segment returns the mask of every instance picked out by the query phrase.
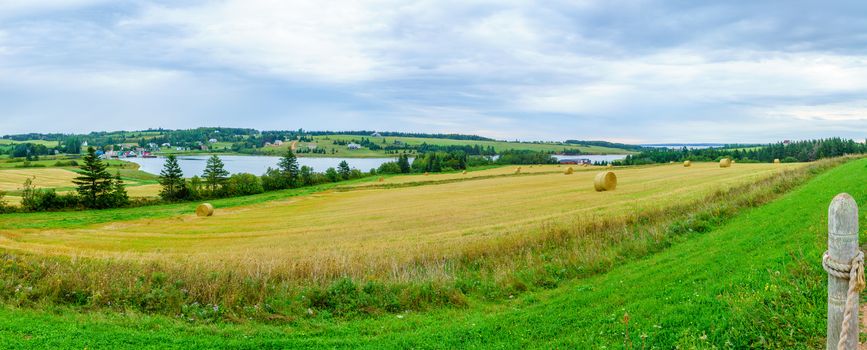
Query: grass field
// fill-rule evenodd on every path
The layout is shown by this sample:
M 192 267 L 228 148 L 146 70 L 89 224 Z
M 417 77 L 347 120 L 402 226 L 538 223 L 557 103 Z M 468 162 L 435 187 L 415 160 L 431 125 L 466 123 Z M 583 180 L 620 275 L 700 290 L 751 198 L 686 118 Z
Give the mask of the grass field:
M 318 148 L 327 150 L 328 154 L 299 153 L 298 156 L 307 156 L 314 157 L 321 156 L 344 157 L 377 157 L 390 156 L 381 151 L 373 151 L 366 148 L 355 150 L 349 150 L 345 145 L 334 145 L 333 141 L 338 140 L 347 142 L 364 138 L 371 139 L 371 141 L 381 143 L 384 139 L 387 145 L 397 141 L 409 145 L 418 145 L 425 143 L 430 145 L 451 146 L 478 145 L 485 148 L 492 146 L 496 152 L 500 152 L 511 149 L 539 151 L 559 153 L 566 149 L 576 149 L 585 154 L 629 154 L 634 152 L 620 149 L 596 146 L 583 146 L 560 143 L 540 143 L 493 141 L 461 140 L 433 138 L 401 137 L 392 137 L 372 138 L 368 136 L 346 135 L 324 135 L 322 136 L 314 136 L 312 144 L 316 144 Z M 262 148 L 263 151 L 278 154 L 284 153 L 291 143 L 287 142 L 282 146 Z M 305 148 L 312 142 L 299 142 L 296 148 L 301 149 Z M 331 153 L 332 148 L 337 153 Z
M 35 140 L 18 141 L 7 139 L 0 139 L 0 145 L 11 145 L 23 143 L 29 143 L 34 144 L 43 145 L 47 147 L 55 147 L 58 145 L 58 141 Z
M 74 172 L 66 169 L 58 168 L 27 168 L 25 169 L 10 169 L 0 170 L 0 190 L 7 191 L 14 191 L 20 189 L 27 178 L 32 178 L 34 186 L 41 188 L 56 188 L 69 187 L 73 186 L 72 180 L 78 175 Z
M 598 193 L 593 190 L 592 181 L 595 171 L 582 171 L 566 176 L 554 166 L 529 168 L 525 175 L 504 176 L 423 186 L 335 191 L 244 207 L 220 209 L 215 216 L 204 219 L 188 215 L 163 219 L 121 221 L 73 229 L 3 231 L 0 247 L 29 252 L 140 260 L 155 260 L 186 264 L 223 266 L 244 269 L 251 265 L 287 276 L 325 280 L 342 276 L 387 278 L 404 281 L 419 278 L 418 274 L 437 275 L 447 273 L 435 265 L 437 261 L 501 249 L 535 239 L 543 228 L 552 225 L 582 225 L 598 218 L 615 217 L 624 212 L 641 212 L 661 209 L 688 202 L 801 165 L 746 164 L 723 170 L 714 163 L 701 163 L 689 168 L 670 165 L 618 170 L 619 184 L 615 192 Z M 388 178 L 389 184 L 459 176 L 458 175 L 413 175 Z M 477 172 L 483 174 L 513 173 L 514 167 Z M 553 171 L 548 173 L 532 174 L 533 169 Z M 428 270 L 418 271 L 419 262 Z
M 808 183 L 766 205 L 742 211 L 726 220 L 712 222 L 704 231 L 690 231 L 669 242 L 670 247 L 643 258 L 627 260 L 603 273 L 588 277 L 561 281 L 555 288 L 528 291 L 504 301 L 470 300 L 466 307 L 376 315 L 347 321 L 318 313 L 312 317 L 261 323 L 241 321 L 200 325 L 173 316 L 145 315 L 134 312 L 83 312 L 78 308 L 54 308 L 52 313 L 11 307 L 0 309 L 0 338 L 5 347 L 78 348 L 363 348 L 647 348 L 823 348 L 825 306 L 824 281 L 826 277 L 819 262 L 826 243 L 825 226 L 828 202 L 836 193 L 849 192 L 866 208 L 867 160 L 857 160 L 820 174 Z
M 78 167 L 46 167 L 24 168 L 4 168 L 0 165 L 0 191 L 8 192 L 13 195 L 19 195 L 24 182 L 28 178 L 32 179 L 35 187 L 55 189 L 60 194 L 74 190 L 75 185 L 72 181 L 77 175 Z M 130 163 L 120 163 L 114 162 L 108 170 L 112 175 L 120 174 L 128 188 L 128 192 L 131 197 L 155 197 L 159 194 L 158 176 L 146 173 L 128 165 Z M 6 202 L 12 204 L 20 203 L 20 197 L 8 196 Z M 53 164 L 57 160 L 45 160 Z

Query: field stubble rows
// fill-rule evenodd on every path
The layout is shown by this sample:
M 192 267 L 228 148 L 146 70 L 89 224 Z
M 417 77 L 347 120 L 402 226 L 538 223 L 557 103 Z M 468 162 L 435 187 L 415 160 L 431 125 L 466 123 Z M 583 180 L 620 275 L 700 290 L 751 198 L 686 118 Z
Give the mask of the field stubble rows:
M 40 255 L 57 255 L 162 264 L 237 271 L 250 275 L 322 282 L 345 276 L 358 278 L 401 281 L 449 279 L 452 260 L 497 255 L 503 252 L 519 250 L 554 232 L 580 231 L 627 217 L 689 205 L 715 193 L 752 182 L 801 165 L 741 164 L 725 170 L 712 163 L 699 163 L 690 168 L 673 165 L 617 169 L 619 184 L 614 192 L 595 192 L 591 183 L 596 171 L 579 171 L 572 175 L 563 175 L 561 166 L 522 167 L 522 175 L 507 176 L 515 167 L 491 169 L 469 175 L 479 179 L 395 188 L 359 187 L 234 208 L 218 208 L 216 216 L 203 218 L 187 215 L 158 219 L 122 221 L 71 229 L 25 229 L 0 231 L 0 248 Z M 467 176 L 462 173 L 424 176 L 399 176 L 385 179 L 390 184 L 445 180 Z M 593 261 L 610 252 L 593 246 L 605 240 L 590 239 L 581 259 Z

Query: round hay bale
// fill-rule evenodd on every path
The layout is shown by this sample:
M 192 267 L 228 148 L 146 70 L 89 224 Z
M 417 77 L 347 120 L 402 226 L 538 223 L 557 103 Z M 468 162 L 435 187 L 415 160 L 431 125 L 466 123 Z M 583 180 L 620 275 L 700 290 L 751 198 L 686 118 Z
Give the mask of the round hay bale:
M 617 183 L 617 179 L 615 173 L 610 171 L 602 172 L 597 174 L 594 180 L 594 187 L 597 192 L 606 191 L 611 191 L 615 190 Z
M 726 168 L 730 167 L 732 163 L 730 158 L 724 158 L 720 160 L 719 164 L 720 168 Z
M 691 165 L 691 161 L 687 160 L 683 162 L 683 166 L 686 167 L 690 167 Z
M 669 164 L 674 164 L 675 162 L 674 161 L 670 161 Z
M 781 163 L 780 159 L 774 159 L 773 162 L 775 164 L 779 164 Z
M 198 205 L 196 209 L 196 215 L 200 217 L 204 217 L 211 216 L 214 214 L 214 206 L 209 203 L 203 203 L 199 205 Z
M 583 167 L 587 167 L 590 166 L 586 163 L 583 163 L 582 166 Z
M 731 160 L 731 164 L 735 164 L 737 162 L 735 160 Z
M 428 176 L 429 174 L 429 172 L 425 172 L 424 175 L 424 176 Z
M 378 182 L 382 182 L 384 181 L 384 177 L 379 177 L 378 180 Z
M 614 168 L 613 164 L 609 164 L 605 167 L 608 169 L 612 169 Z
M 462 174 L 466 175 L 464 174 L 467 174 L 467 172 L 468 171 L 464 170 L 463 169 Z
M 515 174 L 520 174 L 522 169 L 521 167 L 517 167 L 515 170 Z
M 574 171 L 572 167 L 570 167 L 566 169 L 564 173 L 565 175 L 569 175 L 573 174 Z

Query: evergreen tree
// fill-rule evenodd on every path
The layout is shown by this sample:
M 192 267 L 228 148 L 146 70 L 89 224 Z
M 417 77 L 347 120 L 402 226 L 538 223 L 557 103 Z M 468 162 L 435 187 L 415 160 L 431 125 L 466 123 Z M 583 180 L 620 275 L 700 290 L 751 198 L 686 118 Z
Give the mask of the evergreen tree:
M 107 196 L 109 196 L 112 189 L 112 178 L 107 170 L 107 165 L 97 156 L 93 147 L 88 147 L 87 154 L 83 159 L 84 163 L 81 167 L 81 176 L 76 177 L 73 182 L 77 187 L 77 191 L 81 195 L 83 204 L 89 208 L 103 208 L 107 206 Z
M 159 182 L 162 187 L 160 195 L 164 200 L 171 201 L 182 199 L 185 197 L 186 189 L 182 171 L 178 163 L 175 155 L 169 155 L 166 159 L 163 170 L 161 172 Z
M 344 160 L 339 163 L 338 168 L 338 173 L 343 180 L 348 180 L 350 177 L 351 170 L 347 162 Z
M 296 156 L 291 149 L 287 150 L 286 154 L 282 157 L 278 163 L 278 166 L 283 174 L 287 181 L 288 187 L 293 188 L 298 186 L 299 181 L 299 168 Z
M 398 159 L 398 164 L 401 173 L 409 173 L 411 170 L 410 164 L 408 160 L 408 156 L 405 154 L 401 154 Z
M 121 207 L 129 205 L 129 197 L 124 185 L 124 183 L 118 171 L 114 178 L 110 195 L 111 197 L 111 207 Z
M 204 178 L 205 186 L 213 193 L 214 193 L 223 186 L 228 178 L 229 172 L 224 169 L 224 164 L 220 158 L 216 155 L 214 155 L 208 159 L 202 178 Z

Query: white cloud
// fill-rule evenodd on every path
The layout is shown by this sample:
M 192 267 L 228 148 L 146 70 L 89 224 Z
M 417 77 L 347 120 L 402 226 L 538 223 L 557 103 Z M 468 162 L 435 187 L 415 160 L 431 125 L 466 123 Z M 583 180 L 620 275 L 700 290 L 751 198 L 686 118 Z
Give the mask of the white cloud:
M 177 49 L 199 53 L 197 58 L 211 60 L 210 64 L 232 67 L 260 74 L 274 75 L 291 79 L 310 79 L 341 82 L 363 80 L 379 75 L 389 64 L 383 52 L 388 51 L 388 43 L 381 38 L 388 29 L 388 12 L 366 6 L 361 2 L 283 1 L 274 0 L 249 1 L 230 0 L 185 7 L 148 6 L 142 16 L 120 23 L 124 28 L 147 29 L 173 28 L 179 31 L 178 36 L 164 40 L 168 45 L 177 45 Z

